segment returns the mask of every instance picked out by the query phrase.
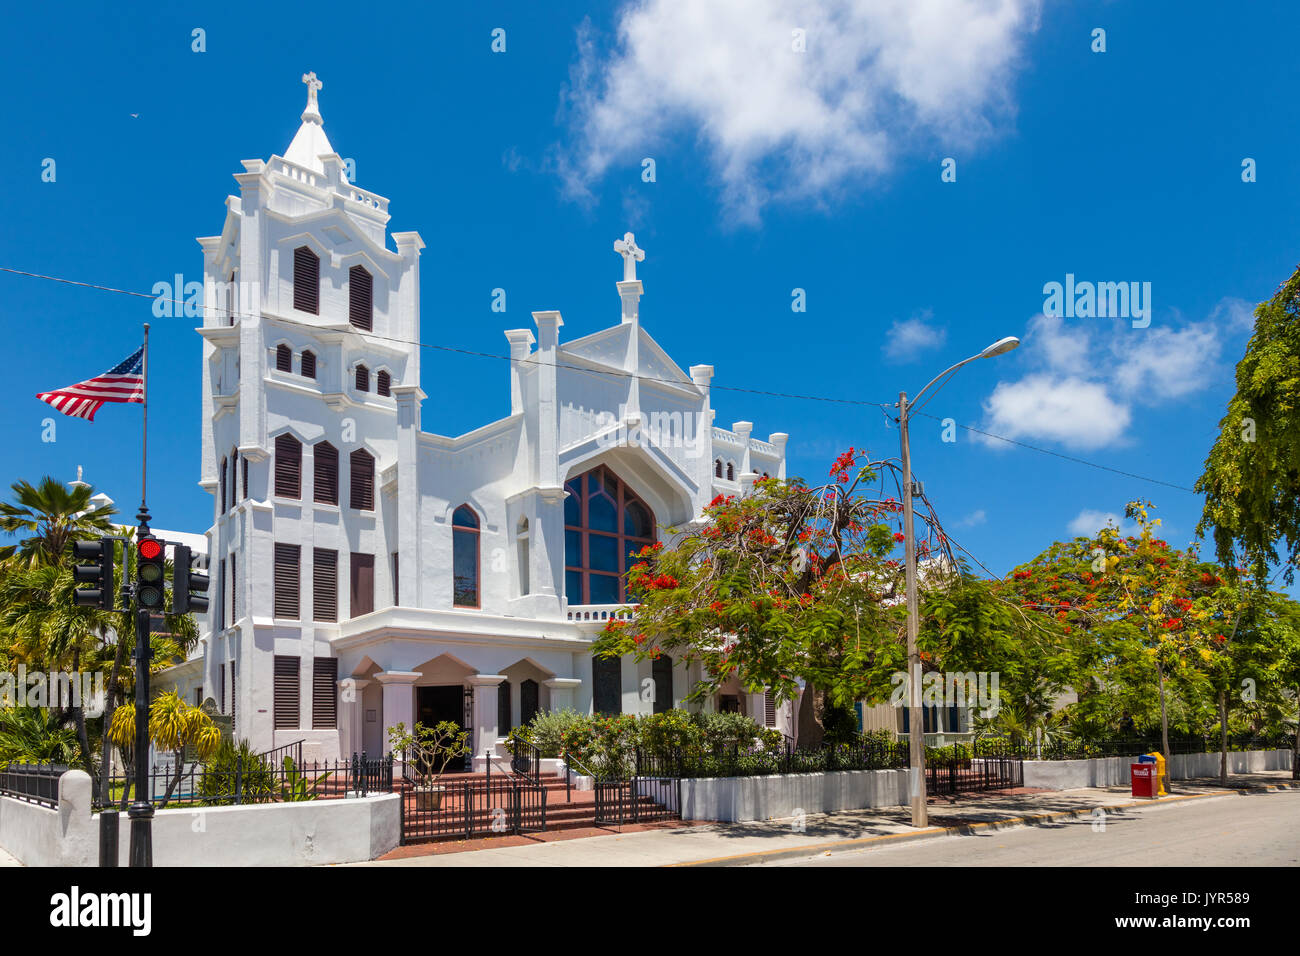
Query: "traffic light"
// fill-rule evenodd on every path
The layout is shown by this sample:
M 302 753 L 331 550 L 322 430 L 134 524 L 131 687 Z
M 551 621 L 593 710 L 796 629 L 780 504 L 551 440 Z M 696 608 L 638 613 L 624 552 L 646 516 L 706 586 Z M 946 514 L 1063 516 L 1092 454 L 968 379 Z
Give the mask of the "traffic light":
M 180 614 L 191 612 L 201 613 L 208 611 L 209 601 L 206 593 L 209 587 L 209 577 L 205 574 L 192 570 L 191 565 L 193 559 L 191 549 L 187 546 L 178 544 L 174 546 L 173 563 L 173 612 Z
M 73 571 L 76 584 L 90 584 L 90 588 L 77 588 L 74 592 L 74 605 L 81 607 L 98 607 L 112 611 L 114 604 L 114 543 L 110 537 L 92 541 L 78 540 L 73 542 L 73 556 L 78 561 L 85 561 L 93 563 L 75 565 Z
M 139 608 L 158 613 L 163 612 L 165 597 L 165 554 L 164 543 L 150 534 L 137 539 L 137 578 L 138 582 L 137 599 Z

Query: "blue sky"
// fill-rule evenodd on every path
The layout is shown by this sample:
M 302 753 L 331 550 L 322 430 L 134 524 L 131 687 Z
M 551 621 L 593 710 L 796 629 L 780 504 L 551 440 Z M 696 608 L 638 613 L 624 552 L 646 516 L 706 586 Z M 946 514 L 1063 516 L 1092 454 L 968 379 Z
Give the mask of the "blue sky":
M 1061 453 L 1190 488 L 1199 474 L 1249 334 L 1248 310 L 1291 274 L 1298 260 L 1294 50 L 1300 10 L 1289 4 L 1150 3 L 1039 3 L 1009 0 L 900 3 L 651 0 L 598 6 L 493 2 L 384 13 L 322 2 L 307 17 L 281 5 L 176 3 L 158 14 L 58 2 L 11 11 L 2 46 L 0 266 L 146 292 L 177 273 L 202 278 L 197 237 L 218 232 L 240 160 L 283 153 L 299 124 L 305 70 L 319 74 L 325 127 L 338 153 L 356 161 L 357 184 L 391 198 L 391 229 L 421 232 L 423 340 L 501 355 L 504 329 L 531 326 L 531 310 L 561 309 L 568 339 L 617 323 L 620 262 L 610 243 L 630 228 L 646 252 L 641 322 L 681 365 L 714 364 L 716 385 L 886 403 L 1004 334 L 1026 339 L 1017 353 L 965 367 L 925 411 Z M 4 385 L 0 481 L 76 472 L 132 508 L 138 493 L 138 408 L 105 406 L 94 425 L 56 415 L 57 441 L 42 441 L 42 420 L 52 414 L 33 394 L 102 372 L 136 347 L 141 322 L 152 320 L 150 504 L 158 526 L 201 532 L 211 520 L 211 498 L 199 488 L 200 342 L 192 320 L 151 319 L 150 302 L 0 273 L 0 315 L 15 354 Z M 1171 543 L 1186 543 L 1200 514 L 1199 497 L 962 432 L 945 444 L 939 422 L 921 419 L 914 428 L 914 468 L 956 538 L 998 574 L 1136 496 L 1154 500 Z M 718 424 L 753 420 L 756 435 L 790 432 L 790 471 L 818 481 L 848 445 L 896 455 L 898 434 L 875 408 L 717 391 Z M 426 352 L 424 427 L 456 435 L 509 412 L 506 366 L 500 361 Z M 1087 281 L 1151 283 L 1151 326 L 1097 318 L 1043 319 L 1044 285 L 1070 274 Z M 507 314 L 491 311 L 491 291 L 507 289 Z M 791 312 L 793 289 L 806 290 L 807 312 Z M 1257 182 L 1242 182 L 1242 161 L 1256 160 Z M 956 182 L 941 181 L 941 163 L 956 159 Z M 491 51 L 493 29 L 505 29 L 505 53 Z M 1094 28 L 1106 30 L 1106 52 L 1092 52 Z M 206 52 L 192 51 L 192 29 L 205 30 Z M 642 181 L 643 158 L 655 159 L 655 182 Z M 56 181 L 41 181 L 44 159 L 55 159 Z

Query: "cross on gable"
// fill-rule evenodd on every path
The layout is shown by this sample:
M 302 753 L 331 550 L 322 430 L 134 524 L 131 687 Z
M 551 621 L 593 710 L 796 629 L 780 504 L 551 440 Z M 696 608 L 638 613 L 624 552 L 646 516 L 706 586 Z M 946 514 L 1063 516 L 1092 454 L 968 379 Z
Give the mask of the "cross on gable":
M 636 262 L 645 260 L 645 252 L 636 245 L 633 233 L 627 232 L 623 239 L 614 241 L 614 250 L 623 256 L 624 262 L 624 281 L 636 281 Z

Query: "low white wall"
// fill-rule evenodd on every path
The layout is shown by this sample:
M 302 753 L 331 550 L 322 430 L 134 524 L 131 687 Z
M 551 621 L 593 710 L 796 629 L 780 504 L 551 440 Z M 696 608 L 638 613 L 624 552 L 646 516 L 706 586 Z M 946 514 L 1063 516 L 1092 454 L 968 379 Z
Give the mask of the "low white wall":
M 1027 760 L 1023 762 L 1025 787 L 1058 790 L 1092 787 L 1128 786 L 1130 782 L 1130 766 L 1139 759 L 1135 756 L 1053 761 Z M 1230 773 L 1247 773 L 1291 769 L 1292 755 L 1290 750 L 1229 752 L 1228 769 Z M 1168 772 L 1172 780 L 1218 776 L 1221 755 L 1209 754 L 1173 755 L 1168 761 Z
M 161 809 L 156 811 L 151 825 L 154 866 L 288 866 L 368 861 L 396 847 L 400 841 L 401 795 L 393 793 L 354 798 L 226 807 Z M 91 812 L 91 779 L 85 772 L 73 770 L 61 776 L 57 810 L 0 796 L 0 846 L 28 866 L 98 866 L 99 817 Z M 119 860 L 122 867 L 129 862 L 130 820 L 125 811 L 119 815 Z
M 729 778 L 685 779 L 681 781 L 682 819 L 740 822 L 791 817 L 798 811 L 816 813 L 905 805 L 909 802 L 908 770 L 878 770 L 874 771 L 850 771 Z
M 97 864 L 97 845 L 91 809 L 91 777 L 83 771 L 73 770 L 62 775 L 59 780 L 59 807 L 52 809 L 10 797 L 0 797 L 0 846 L 27 866 L 92 866 Z
M 153 861 L 155 866 L 301 866 L 366 861 L 390 851 L 400 843 L 400 795 L 395 793 L 356 798 L 220 807 L 181 808 L 156 810 L 153 820 Z M 124 812 L 120 818 L 120 866 L 128 865 L 130 820 Z

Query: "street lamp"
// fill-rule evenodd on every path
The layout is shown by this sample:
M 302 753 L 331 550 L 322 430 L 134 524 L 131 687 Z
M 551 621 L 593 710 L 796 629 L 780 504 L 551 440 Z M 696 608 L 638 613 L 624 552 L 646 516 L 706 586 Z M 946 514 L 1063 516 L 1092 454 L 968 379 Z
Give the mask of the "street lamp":
M 912 777 L 911 794 L 912 825 L 919 828 L 927 825 L 927 799 L 924 769 L 924 720 L 922 712 L 921 671 L 917 642 L 919 631 L 916 555 L 913 509 L 913 486 L 908 425 L 910 410 L 927 390 L 937 382 L 943 383 L 962 366 L 978 359 L 996 357 L 1014 349 L 1021 343 L 1017 337 L 1004 337 L 991 344 L 979 353 L 952 366 L 926 384 L 909 403 L 907 392 L 901 392 L 898 404 L 903 476 L 903 499 L 905 547 L 905 578 L 907 609 L 907 645 L 909 700 L 908 709 L 910 764 Z

